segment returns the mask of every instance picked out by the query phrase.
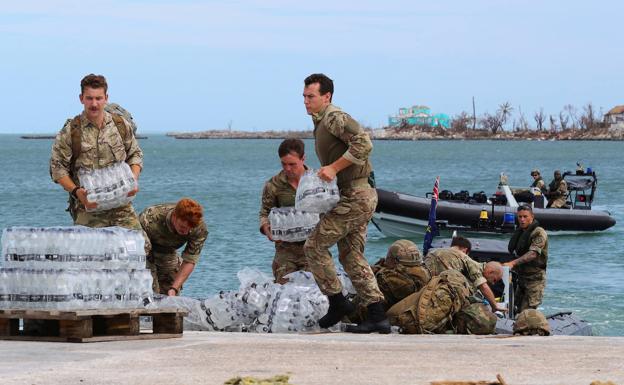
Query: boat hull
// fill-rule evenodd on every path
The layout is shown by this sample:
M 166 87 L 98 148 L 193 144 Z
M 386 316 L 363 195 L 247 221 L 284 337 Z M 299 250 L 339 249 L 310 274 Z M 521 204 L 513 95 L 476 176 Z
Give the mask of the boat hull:
M 399 237 L 424 234 L 428 219 L 431 199 L 381 189 L 377 189 L 379 199 L 373 221 L 382 232 L 388 236 Z M 616 221 L 608 212 L 595 210 L 547 209 L 533 208 L 535 217 L 543 228 L 549 231 L 603 231 L 615 225 Z M 513 208 L 506 206 L 494 206 L 483 204 L 475 204 L 459 203 L 439 200 L 437 205 L 436 214 L 436 219 L 455 226 L 477 227 L 480 213 L 484 208 L 488 213 L 488 217 L 496 223 L 502 223 L 505 213 L 514 212 Z M 486 235 L 487 231 L 478 233 Z M 496 235 L 493 231 L 491 235 Z

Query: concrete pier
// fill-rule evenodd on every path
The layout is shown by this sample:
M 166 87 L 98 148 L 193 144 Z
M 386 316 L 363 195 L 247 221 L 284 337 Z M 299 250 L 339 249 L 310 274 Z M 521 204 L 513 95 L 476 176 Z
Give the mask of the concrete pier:
M 357 335 L 341 333 L 309 334 L 273 334 L 185 332 L 183 338 L 155 340 L 88 343 L 83 344 L 15 341 L 0 341 L 0 384 L 210 384 L 220 385 L 232 377 L 240 376 L 271 377 L 278 374 L 290 374 L 290 383 L 299 385 L 364 384 L 428 384 L 432 381 L 494 381 L 499 373 L 509 385 L 589 384 L 594 380 L 624 385 L 624 337 L 576 337 L 564 336 L 536 337 L 380 335 Z

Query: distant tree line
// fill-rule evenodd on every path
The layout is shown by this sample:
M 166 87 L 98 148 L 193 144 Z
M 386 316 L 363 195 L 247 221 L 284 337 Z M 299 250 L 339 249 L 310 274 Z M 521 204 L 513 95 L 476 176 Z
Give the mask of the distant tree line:
M 462 132 L 473 130 L 478 130 L 490 132 L 496 134 L 509 129 L 513 132 L 533 131 L 544 132 L 548 131 L 555 132 L 572 130 L 577 131 L 589 131 L 599 128 L 604 128 L 605 126 L 602 120 L 602 110 L 598 113 L 590 101 L 579 110 L 574 106 L 570 104 L 565 105 L 558 115 L 547 115 L 541 107 L 533 114 L 532 119 L 536 123 L 532 125 L 520 106 L 514 116 L 515 110 L 508 101 L 499 105 L 495 113 L 491 114 L 487 112 L 475 117 L 473 114 L 463 111 L 452 118 L 451 123 L 451 130 Z

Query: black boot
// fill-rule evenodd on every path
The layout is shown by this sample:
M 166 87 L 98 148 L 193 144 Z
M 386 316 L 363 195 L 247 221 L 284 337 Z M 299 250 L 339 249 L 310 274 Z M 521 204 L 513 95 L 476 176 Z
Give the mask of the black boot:
M 355 309 L 354 305 L 350 301 L 346 299 L 342 293 L 339 293 L 334 295 L 328 296 L 329 304 L 329 308 L 327 314 L 319 319 L 319 326 L 322 328 L 328 328 L 334 325 L 340 321 L 346 315 L 354 311 Z
M 381 334 L 389 334 L 391 331 L 391 326 L 386 316 L 383 304 L 381 301 L 368 305 L 367 310 L 368 315 L 366 320 L 358 325 L 348 325 L 346 329 L 347 332 L 358 333 L 370 333 L 377 332 Z

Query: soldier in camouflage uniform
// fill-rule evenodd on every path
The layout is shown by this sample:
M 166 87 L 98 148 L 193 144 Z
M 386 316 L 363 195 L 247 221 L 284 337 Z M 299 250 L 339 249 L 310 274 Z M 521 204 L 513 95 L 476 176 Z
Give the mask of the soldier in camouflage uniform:
M 547 194 L 546 194 L 549 200 L 547 208 L 563 208 L 566 204 L 568 193 L 567 182 L 564 180 L 560 171 L 557 169 L 554 173 L 554 178 L 549 185 L 549 190 Z
M 541 192 L 543 194 L 547 192 L 547 189 L 544 181 L 542 177 L 539 169 L 533 169 L 531 172 L 531 176 L 532 176 L 534 180 L 532 184 L 531 185 L 532 188 L 538 188 Z
M 404 298 L 413 293 L 418 291 L 428 283 L 431 278 L 431 274 L 426 266 L 424 266 L 422 256 L 417 246 L 412 242 L 406 239 L 402 239 L 394 242 L 390 247 L 385 258 L 372 267 L 375 272 L 375 277 L 379 287 L 384 295 L 387 309 Z
M 535 219 L 530 205 L 520 205 L 517 210 L 517 215 L 519 227 L 513 234 L 508 246 L 509 252 L 515 254 L 518 258 L 504 264 L 512 268 L 517 274 L 518 279 L 515 286 L 514 301 L 517 307 L 517 314 L 526 309 L 536 309 L 542 301 L 546 283 L 546 271 L 548 256 L 548 238 L 546 232 Z
M 111 114 L 104 110 L 108 100 L 106 79 L 102 76 L 91 74 L 82 78 L 80 100 L 84 107 L 82 114 L 68 120 L 56 137 L 52 150 L 50 162 L 50 174 L 54 182 L 60 184 L 70 195 L 69 209 L 75 224 L 94 227 L 120 226 L 130 229 L 141 230 L 137 216 L 130 202 L 120 207 L 99 212 L 86 212 L 85 207 L 92 209 L 97 207 L 96 203 L 87 201 L 87 191 L 79 186 L 78 169 L 95 169 L 104 168 L 118 162 L 126 162 L 130 167 L 137 182 L 137 188 L 127 195 L 132 196 L 138 192 L 138 180 L 143 164 L 143 154 L 136 140 L 130 123 L 121 116 Z M 148 239 L 146 239 L 146 253 L 150 247 Z
M 273 207 L 294 207 L 296 191 L 299 181 L 307 168 L 304 163 L 305 159 L 305 146 L 302 140 L 291 138 L 283 141 L 278 148 L 278 153 L 282 166 L 282 170 L 266 182 L 263 189 L 261 205 L 259 214 L 260 230 L 269 240 L 273 242 L 268 216 Z M 293 242 L 275 241 L 275 255 L 272 265 L 272 269 L 275 281 L 282 284 L 286 282 L 285 275 L 298 270 L 309 271 L 303 248 L 305 241 Z
M 342 295 L 342 289 L 329 248 L 337 242 L 340 261 L 351 280 L 358 294 L 368 309 L 368 319 L 362 324 L 347 330 L 352 332 L 369 333 L 375 331 L 382 333 L 390 333 L 390 325 L 385 315 L 383 303 L 384 297 L 379 289 L 370 266 L 364 256 L 367 227 L 377 203 L 377 192 L 369 183 L 372 167 L 368 158 L 373 146 L 369 136 L 354 119 L 331 103 L 333 92 L 333 80 L 322 74 L 313 74 L 305 79 L 303 96 L 307 113 L 312 116 L 314 125 L 315 149 L 321 164 L 318 174 L 321 179 L 330 181 L 336 178 L 340 194 L 340 199 L 336 207 L 322 216 L 320 221 L 304 245 L 304 251 L 312 272 L 321 291 L 328 296 L 330 306 L 327 314 L 319 320 L 319 325 L 324 328 L 331 326 L 340 321 L 344 315 L 353 311 L 355 307 Z
M 471 244 L 469 240 L 463 237 L 454 237 L 449 248 L 435 249 L 429 252 L 425 258 L 425 264 L 430 271 L 432 276 L 437 276 L 444 271 L 449 270 L 456 270 L 460 272 L 472 283 L 474 287 L 479 289 L 483 295 L 488 301 L 493 311 L 506 311 L 507 309 L 499 306 L 491 289 L 488 284 L 494 284 L 502 279 L 503 272 L 501 264 L 497 262 L 479 263 L 473 260 L 467 255 L 471 249 Z
M 207 227 L 203 219 L 203 210 L 200 204 L 190 198 L 185 198 L 176 203 L 168 203 L 151 206 L 145 209 L 139 216 L 140 223 L 151 241 L 152 249 L 147 259 L 147 267 L 152 271 L 154 292 L 173 296 L 178 295 L 184 283 L 192 272 L 200 257 L 201 251 L 208 235 Z M 180 259 L 176 250 L 185 245 Z

